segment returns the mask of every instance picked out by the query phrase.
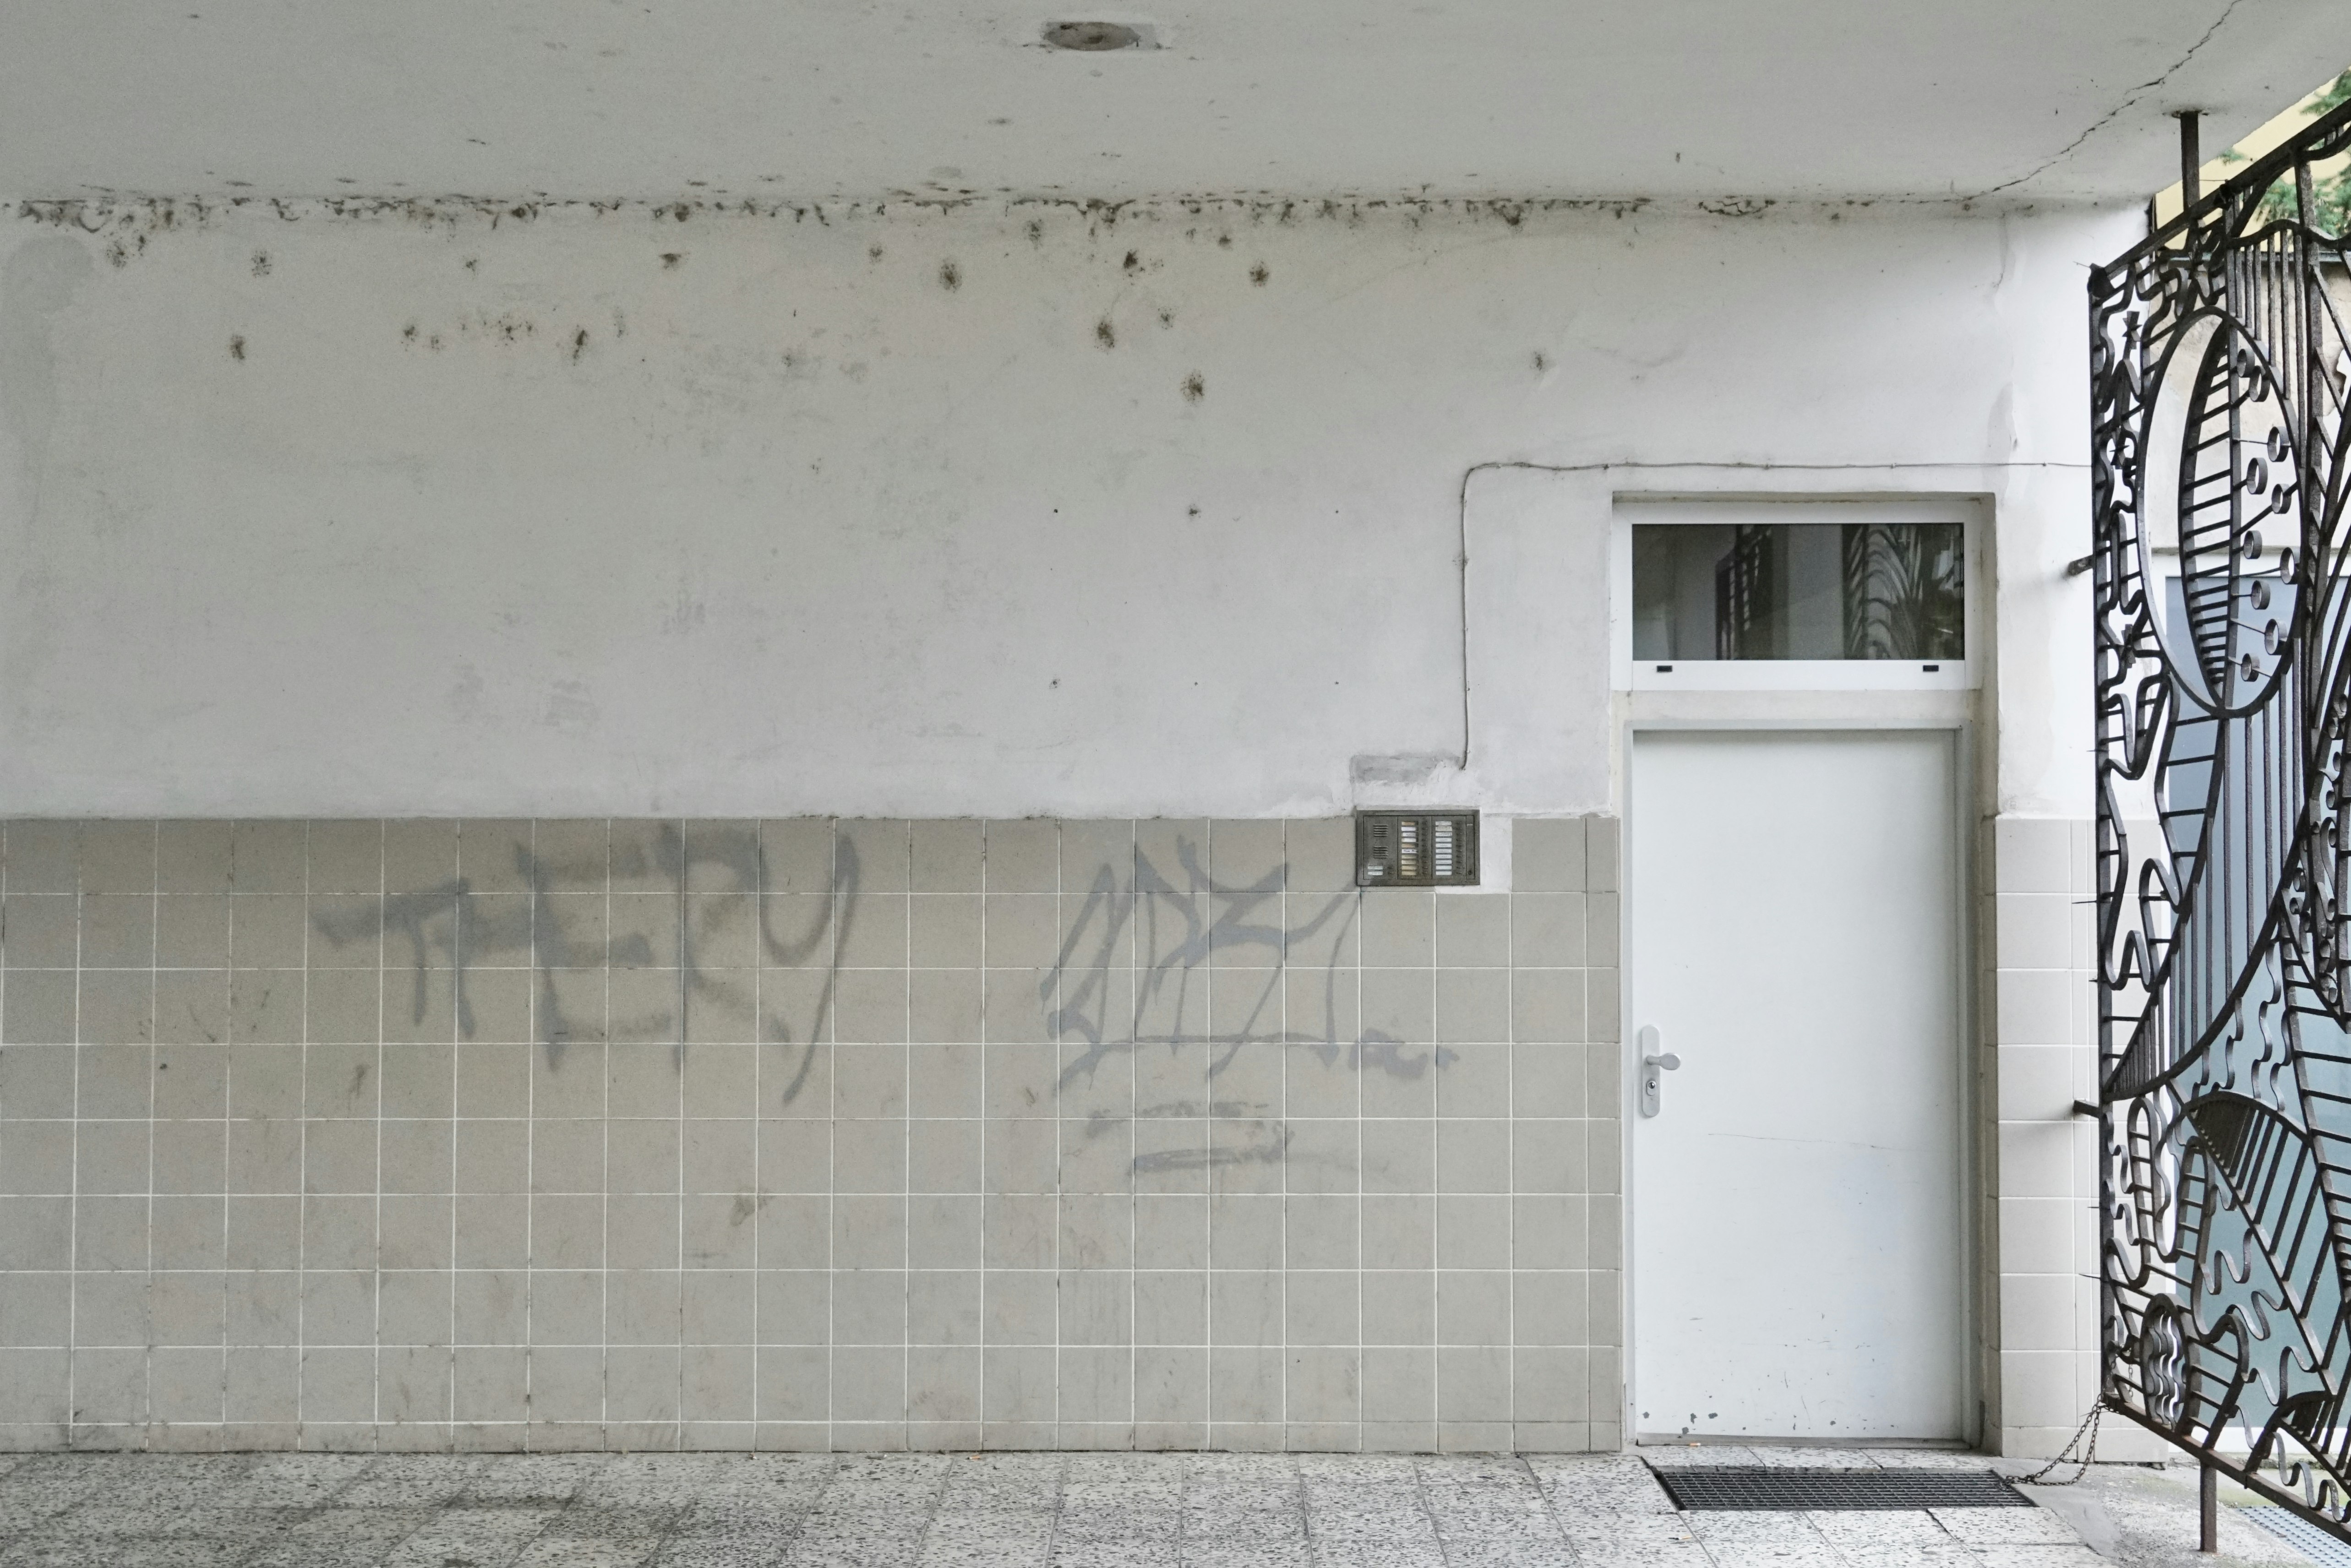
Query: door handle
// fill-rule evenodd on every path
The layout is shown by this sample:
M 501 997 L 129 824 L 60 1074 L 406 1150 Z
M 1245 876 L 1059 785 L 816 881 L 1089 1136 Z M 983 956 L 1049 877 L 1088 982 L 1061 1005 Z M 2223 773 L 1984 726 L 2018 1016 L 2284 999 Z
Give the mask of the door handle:
M 1662 1110 L 1662 1072 L 1678 1070 L 1682 1064 L 1678 1055 L 1658 1051 L 1657 1047 L 1662 1043 L 1660 1033 L 1655 1025 L 1641 1027 L 1636 1038 L 1641 1056 L 1641 1069 L 1638 1082 L 1639 1111 L 1644 1117 L 1656 1117 Z

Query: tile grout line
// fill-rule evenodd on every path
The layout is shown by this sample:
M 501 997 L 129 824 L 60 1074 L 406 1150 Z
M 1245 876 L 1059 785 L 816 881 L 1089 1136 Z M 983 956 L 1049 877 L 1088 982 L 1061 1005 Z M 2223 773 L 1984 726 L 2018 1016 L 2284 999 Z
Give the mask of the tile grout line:
M 1136 960 L 1139 939 L 1139 880 L 1134 873 L 1139 848 L 1139 823 L 1132 818 L 1126 820 L 1125 900 L 1127 963 L 1126 995 L 1126 1133 L 1127 1136 L 1126 1196 L 1129 1328 L 1128 1336 L 1128 1419 L 1130 1447 L 1139 1446 L 1142 1411 L 1138 1317 L 1135 1309 L 1139 1289 L 1139 1197 L 1134 1168 L 1138 1142 L 1135 1113 L 1140 1109 L 1141 987 Z M 1119 896 L 1119 877 L 1113 872 L 1112 892 L 1114 909 Z
M 152 821 L 147 824 L 147 884 L 146 1019 L 147 1068 L 144 1095 L 147 1113 L 145 1197 L 147 1209 L 146 1267 L 147 1287 L 152 1293 L 155 1270 L 154 1220 L 155 1211 L 157 1113 L 160 1030 L 157 1011 L 158 907 L 156 851 L 161 824 Z M 151 1318 L 142 1357 L 147 1396 L 146 1418 L 151 1427 L 155 1421 L 156 1336 Z
M 219 1030 L 222 1057 L 221 1087 L 222 1126 L 221 1142 L 221 1362 L 218 1423 L 225 1434 L 229 1425 L 229 1316 L 231 1298 L 229 1174 L 232 1130 L 235 1124 L 235 1090 L 234 1022 L 234 968 L 235 906 L 228 880 L 234 862 L 229 858 L 234 841 L 233 824 L 222 825 L 223 861 L 221 954 L 221 1022 Z M 0 986 L 5 986 L 5 976 L 0 974 Z
M 373 896 L 376 918 L 375 992 L 375 1056 L 373 1118 L 374 1123 L 373 1246 L 370 1263 L 371 1324 L 371 1449 L 380 1448 L 383 1434 L 382 1309 L 385 1281 L 383 1266 L 383 1173 L 385 1020 L 384 951 L 387 939 L 383 922 L 385 891 L 387 884 L 388 825 L 384 819 L 375 820 L 377 847 Z
M 609 1446 L 611 1439 L 611 1395 L 612 1324 L 611 1212 L 612 1158 L 611 1044 L 612 821 L 601 818 L 603 917 L 597 969 L 602 983 L 602 1026 L 600 1031 L 601 1178 L 597 1196 L 600 1217 L 599 1279 L 601 1294 L 599 1381 L 599 1445 Z
M 982 838 L 979 871 L 979 977 L 981 985 L 977 1033 L 979 1064 L 977 1116 L 978 1125 L 978 1190 L 977 1212 L 980 1301 L 978 1340 L 980 1350 L 978 1399 L 975 1426 L 979 1444 L 984 1448 L 987 1438 L 987 1396 L 990 1340 L 988 1313 L 991 1275 L 987 1249 L 989 1195 L 987 1190 L 988 1070 L 989 1047 L 987 1001 L 990 988 L 988 961 L 988 865 L 995 837 L 992 821 L 982 820 L 979 825 Z
M 308 1304 L 309 1268 L 307 1245 L 309 1193 L 308 1134 L 309 1129 L 308 1070 L 311 1051 L 310 1003 L 310 821 L 304 820 L 300 834 L 301 911 L 301 1002 L 297 1027 L 300 1080 L 296 1106 L 298 1129 L 297 1169 L 296 1391 L 295 1424 L 298 1447 L 306 1436 L 308 1385 Z
M 1202 1121 L 1203 1223 L 1207 1232 L 1207 1298 L 1203 1369 L 1206 1390 L 1202 1449 L 1214 1449 L 1217 1435 L 1216 1294 L 1219 1261 L 1214 1159 L 1216 1131 L 1213 1072 L 1215 1056 L 1214 878 L 1214 820 L 1203 819 L 1201 830 L 1208 887 L 1203 892 L 1198 869 L 1192 875 L 1193 918 L 1203 938 L 1196 966 L 1203 989 L 1201 1103 L 1204 1113 Z M 1205 920 L 1199 906 L 1206 904 Z
M 65 1416 L 68 1446 L 78 1443 L 79 1339 L 80 1253 L 79 1134 L 84 1121 L 81 1097 L 83 948 L 83 900 L 81 865 L 81 830 L 78 824 L 71 831 L 71 859 L 74 904 L 75 961 L 71 1025 L 74 1094 L 74 1124 L 70 1138 L 72 1167 L 69 1173 L 68 1325 L 68 1402 Z
M 673 1450 L 684 1451 L 688 1419 L 686 1364 L 690 1345 L 685 1327 L 686 1107 L 692 1021 L 689 1015 L 688 964 L 693 956 L 690 934 L 694 905 L 688 894 L 694 850 L 691 821 L 681 818 L 677 822 L 676 917 L 675 1064 L 677 1080 L 674 1177 L 675 1188 L 675 1295 L 676 1370 L 674 1386 Z
M 839 1139 L 833 1103 L 840 1058 L 839 1011 L 842 928 L 849 915 L 841 886 L 842 821 L 828 817 L 829 977 L 825 1016 L 811 1020 L 810 1047 L 812 1061 L 820 1030 L 830 1037 L 824 1043 L 826 1067 L 824 1134 L 827 1146 L 825 1262 L 824 1271 L 826 1329 L 824 1354 L 826 1393 L 824 1423 L 827 1451 L 839 1453 L 835 1412 L 836 1385 L 840 1346 L 834 1303 L 838 1272 L 838 1170 Z
M 536 1085 L 541 1048 L 539 1018 L 541 978 L 538 971 L 544 913 L 536 843 L 537 819 L 527 821 L 524 858 L 528 864 L 528 956 L 533 968 L 526 1009 L 527 1042 L 523 1054 L 525 1098 L 524 1114 L 523 1274 L 523 1377 L 522 1442 L 526 1452 L 536 1439 L 535 1422 L 538 1265 L 535 1219 L 538 1171 L 536 1144 Z M 551 977 L 543 982 L 551 988 Z
M 1447 1450 L 1443 1413 L 1443 1366 L 1447 1326 L 1443 1313 L 1445 1237 L 1443 1191 L 1437 1170 L 1443 1158 L 1442 1053 L 1438 992 L 1442 956 L 1437 931 L 1437 895 L 1433 890 L 1428 896 L 1429 1009 L 1425 1021 L 1429 1036 L 1431 1163 L 1424 1177 L 1429 1186 L 1433 1316 L 1430 1355 L 1429 1411 L 1433 1449 L 1439 1454 Z
M 1360 873 L 1351 824 L 1348 850 L 1348 862 L 1353 908 L 1350 919 L 1356 947 L 1353 971 L 1353 1016 L 1349 1059 L 1354 1095 L 1353 1157 L 1356 1232 L 1355 1264 L 1356 1288 L 1356 1406 L 1359 1451 L 1364 1451 L 1377 1435 L 1372 1432 L 1369 1367 L 1365 1312 L 1369 1295 L 1364 1151 L 1364 1081 L 1365 1028 L 1363 1011 L 1364 986 L 1364 898 L 1358 882 Z
M 1290 923 L 1290 853 L 1287 820 L 1275 819 L 1280 885 L 1275 898 L 1278 942 L 1274 977 L 1277 1082 L 1280 1100 L 1274 1123 L 1281 1145 L 1279 1273 L 1281 1281 L 1280 1354 L 1279 1358 L 1280 1445 L 1285 1452 L 1290 1448 L 1290 1371 L 1293 1359 L 1290 1354 L 1287 1293 L 1290 1265 L 1288 1245 L 1290 1203 L 1289 1143 L 1290 1123 L 1288 1090 L 1289 1030 L 1288 1009 Z M 1303 1511 L 1302 1478 L 1299 1504 Z
M 1515 988 L 1518 956 L 1516 943 L 1516 882 L 1501 894 L 1505 928 L 1503 955 L 1504 1008 L 1500 1030 L 1506 1042 L 1502 1049 L 1504 1110 L 1506 1288 L 1506 1397 L 1511 1452 L 1516 1453 L 1520 1444 L 1518 1396 L 1520 1366 L 1517 1312 L 1517 1286 L 1520 1273 L 1517 1223 L 1518 1212 L 1518 1119 L 1515 1095 L 1519 1049 L 1516 1034 Z
M 751 1042 L 751 1223 L 750 1336 L 749 1443 L 753 1451 L 764 1451 L 761 1366 L 760 1292 L 766 1186 L 761 1170 L 761 1127 L 765 1111 L 763 1075 L 768 1030 L 763 980 L 770 956 L 768 946 L 768 818 L 752 820 L 753 848 L 752 997 Z
M 459 1113 L 461 1109 L 461 1062 L 466 1043 L 464 1016 L 463 986 L 466 965 L 467 908 L 463 820 L 452 823 L 450 858 L 455 873 L 450 917 L 452 928 L 451 978 L 451 1040 L 448 1123 L 449 1133 L 448 1267 L 449 1270 L 447 1349 L 444 1369 L 445 1385 L 443 1406 L 446 1446 L 454 1452 L 457 1446 L 458 1377 L 456 1364 L 458 1354 L 457 1287 L 462 1274 L 458 1267 L 457 1207 L 460 1188 L 458 1157 Z
M 1071 1360 L 1063 1315 L 1063 1274 L 1062 1239 L 1066 1224 L 1063 1110 L 1063 1082 L 1061 1059 L 1063 995 L 1063 964 L 1060 956 L 1065 844 L 1062 821 L 1055 819 L 1052 826 L 1054 876 L 1051 930 L 1055 957 L 1050 973 L 1050 1008 L 1043 1032 L 1047 1037 L 1045 1055 L 1053 1073 L 1052 1152 L 1054 1160 L 1053 1239 L 1055 1339 L 1054 1376 L 1054 1428 L 1056 1444 L 1064 1442 L 1063 1370 Z
M 915 893 L 914 821 L 905 823 L 905 883 L 907 889 L 904 936 L 906 954 L 899 1120 L 904 1130 L 900 1144 L 903 1198 L 900 1285 L 902 1371 L 901 1375 L 901 1445 L 912 1451 L 914 1442 L 912 1299 L 912 1241 L 914 1185 L 913 1174 L 914 1006 L 914 945 L 913 915 Z

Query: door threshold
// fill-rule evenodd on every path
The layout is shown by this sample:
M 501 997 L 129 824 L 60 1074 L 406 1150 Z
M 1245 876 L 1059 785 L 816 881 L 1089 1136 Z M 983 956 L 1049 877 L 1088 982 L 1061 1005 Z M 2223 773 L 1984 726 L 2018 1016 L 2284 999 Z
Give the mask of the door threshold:
M 1974 1451 L 1975 1445 L 1966 1439 L 1893 1437 L 1816 1437 L 1777 1436 L 1759 1437 L 1710 1434 L 1702 1437 L 1656 1433 L 1636 1435 L 1632 1441 L 1635 1448 L 1697 1448 L 1725 1447 L 1843 1449 L 1923 1449 L 1964 1452 Z

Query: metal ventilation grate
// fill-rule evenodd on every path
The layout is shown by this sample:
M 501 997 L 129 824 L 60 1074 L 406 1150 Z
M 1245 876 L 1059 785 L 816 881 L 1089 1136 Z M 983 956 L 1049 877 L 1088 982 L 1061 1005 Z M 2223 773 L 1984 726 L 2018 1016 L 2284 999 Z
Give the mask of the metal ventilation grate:
M 2351 1568 L 2351 1544 L 2282 1506 L 2254 1506 L 2239 1511 L 2274 1535 L 2296 1548 L 2323 1568 Z
M 1901 1511 L 1960 1507 L 2033 1507 L 2034 1503 L 1993 1471 L 1903 1469 L 1861 1470 L 1765 1467 L 1651 1467 L 1677 1508 L 1687 1511 Z
M 1357 883 L 1360 887 L 1471 885 L 1479 883 L 1479 815 L 1476 811 L 1431 813 L 1364 810 L 1356 814 Z

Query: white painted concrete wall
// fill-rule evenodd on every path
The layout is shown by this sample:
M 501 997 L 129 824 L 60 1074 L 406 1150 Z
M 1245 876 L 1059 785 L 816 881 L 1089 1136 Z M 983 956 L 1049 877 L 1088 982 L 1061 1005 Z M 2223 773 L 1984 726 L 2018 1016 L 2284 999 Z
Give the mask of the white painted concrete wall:
M 1480 674 L 1471 777 L 1450 792 L 1518 810 L 1607 810 L 1604 532 L 1612 492 L 1662 488 L 1822 493 L 1915 489 L 1991 496 L 2000 581 L 2000 810 L 2087 814 L 2085 589 L 2061 577 L 2085 530 L 2083 267 L 2129 242 L 2128 216 L 1844 208 L 1724 217 L 1692 210 L 1163 207 L 1092 214 L 1068 206 L 655 216 L 644 208 L 336 215 L 316 206 L 172 212 L 36 209 L 0 231 L 0 812 L 92 814 L 1315 814 L 1348 806 L 1353 758 L 1458 755 L 1462 738 L 1462 497 L 1478 465 L 1518 462 L 1585 470 L 1541 503 L 1472 509 L 1471 643 Z

